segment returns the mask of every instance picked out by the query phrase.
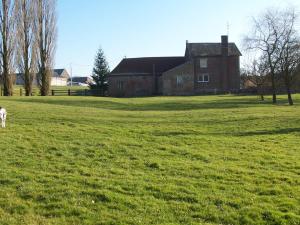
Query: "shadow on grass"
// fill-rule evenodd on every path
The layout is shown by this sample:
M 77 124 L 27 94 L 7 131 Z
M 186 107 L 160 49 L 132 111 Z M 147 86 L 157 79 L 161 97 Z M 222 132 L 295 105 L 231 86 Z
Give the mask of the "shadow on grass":
M 248 136 L 265 135 L 274 135 L 287 134 L 296 133 L 300 133 L 300 128 L 283 128 L 285 129 L 269 130 L 256 131 L 242 132 L 237 134 L 237 136 Z
M 117 99 L 109 100 L 102 98 L 88 99 L 83 98 L 79 99 L 55 98 L 37 98 L 32 98 L 24 99 L 26 98 L 16 99 L 9 99 L 9 101 L 14 101 L 28 103 L 36 103 L 69 106 L 85 107 L 98 108 L 112 110 L 135 111 L 175 111 L 215 109 L 247 108 L 252 106 L 265 105 L 271 105 L 271 102 L 259 102 L 253 98 L 243 99 L 239 97 L 224 98 L 218 99 L 213 99 L 210 101 L 201 101 L 201 97 L 198 99 L 181 98 L 179 99 L 174 98 L 168 99 L 161 98 L 155 102 L 146 100 L 140 104 L 140 101 L 135 102 L 131 102 L 123 101 L 125 99 L 115 100 Z

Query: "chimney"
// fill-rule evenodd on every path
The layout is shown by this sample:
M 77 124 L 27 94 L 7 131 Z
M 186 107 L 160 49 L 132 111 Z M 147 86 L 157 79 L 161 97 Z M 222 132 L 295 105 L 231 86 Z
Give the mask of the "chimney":
M 221 38 L 221 42 L 222 56 L 228 56 L 229 51 L 228 48 L 229 48 L 228 37 L 227 35 L 222 35 Z
M 229 50 L 228 37 L 227 35 L 223 35 L 222 37 L 221 35 L 221 45 L 222 63 L 222 88 L 224 92 L 228 92 L 229 90 L 229 85 L 228 68 L 228 56 Z
M 186 40 L 186 44 L 185 55 L 185 59 L 187 62 L 190 58 L 189 46 L 189 42 L 190 41 Z

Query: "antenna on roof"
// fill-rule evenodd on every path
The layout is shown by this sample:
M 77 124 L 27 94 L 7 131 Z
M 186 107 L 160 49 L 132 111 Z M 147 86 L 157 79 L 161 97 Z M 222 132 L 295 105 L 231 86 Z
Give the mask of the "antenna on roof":
M 229 22 L 227 20 L 227 36 L 229 36 L 230 26 Z

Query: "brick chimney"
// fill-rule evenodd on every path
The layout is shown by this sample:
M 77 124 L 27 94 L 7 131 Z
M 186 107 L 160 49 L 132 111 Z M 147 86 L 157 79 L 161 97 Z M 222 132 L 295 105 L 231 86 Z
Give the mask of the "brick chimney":
M 226 35 L 222 35 L 221 38 L 221 44 L 222 52 L 222 56 L 228 56 L 228 50 L 229 46 L 228 41 L 228 36 Z
M 229 49 L 228 36 L 226 35 L 222 35 L 221 38 L 221 45 L 222 63 L 222 88 L 224 92 L 228 92 L 229 91 L 229 87 L 230 79 L 228 73 L 228 63 Z

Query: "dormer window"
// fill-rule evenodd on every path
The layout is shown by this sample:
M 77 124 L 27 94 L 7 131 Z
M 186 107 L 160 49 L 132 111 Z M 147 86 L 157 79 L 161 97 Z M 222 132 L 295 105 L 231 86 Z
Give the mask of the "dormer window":
M 200 68 L 205 68 L 209 67 L 206 65 L 208 65 L 207 61 L 208 62 L 207 58 L 200 58 Z

